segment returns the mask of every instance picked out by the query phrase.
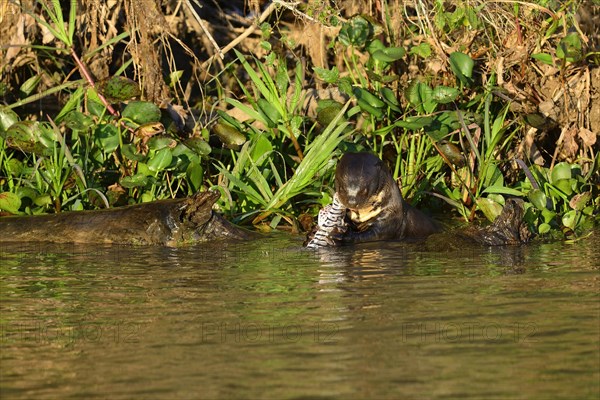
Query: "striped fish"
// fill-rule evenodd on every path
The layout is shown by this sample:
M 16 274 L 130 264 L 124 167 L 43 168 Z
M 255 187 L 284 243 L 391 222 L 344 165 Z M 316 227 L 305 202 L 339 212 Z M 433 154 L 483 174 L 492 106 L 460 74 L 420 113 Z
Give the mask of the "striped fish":
M 333 198 L 333 202 L 319 211 L 318 218 L 318 228 L 313 238 L 307 243 L 306 247 L 316 249 L 316 248 L 334 246 L 335 244 L 330 237 L 330 233 L 339 228 L 344 229 L 346 225 L 344 220 L 346 213 L 346 208 L 340 203 L 336 192 Z

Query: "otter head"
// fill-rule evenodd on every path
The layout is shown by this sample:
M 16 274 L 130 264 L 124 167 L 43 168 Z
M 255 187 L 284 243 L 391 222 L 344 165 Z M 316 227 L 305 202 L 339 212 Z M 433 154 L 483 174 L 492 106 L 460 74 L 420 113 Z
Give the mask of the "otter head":
M 340 160 L 337 167 L 335 177 L 335 185 L 338 198 L 342 205 L 351 211 L 351 218 L 357 222 L 364 222 L 378 215 L 381 210 L 381 203 L 389 199 L 384 198 L 390 195 L 388 186 L 391 180 L 393 182 L 391 175 L 381 160 L 374 155 L 367 153 L 347 153 Z

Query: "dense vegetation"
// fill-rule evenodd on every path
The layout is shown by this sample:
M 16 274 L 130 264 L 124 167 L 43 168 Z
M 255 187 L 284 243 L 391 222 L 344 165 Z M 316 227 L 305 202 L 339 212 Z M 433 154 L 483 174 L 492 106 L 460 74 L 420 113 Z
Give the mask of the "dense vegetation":
M 250 222 L 262 229 L 289 226 L 297 228 L 332 198 L 335 161 L 344 151 L 374 151 L 388 163 L 409 202 L 434 210 L 450 209 L 470 221 L 480 214 L 493 221 L 508 196 L 523 198 L 532 232 L 574 238 L 600 220 L 600 160 L 597 143 L 600 121 L 599 27 L 592 21 L 600 16 L 598 2 L 563 1 L 505 2 L 463 1 L 374 1 L 372 9 L 352 1 L 333 3 L 317 0 L 302 4 L 274 1 L 261 11 L 258 2 L 248 1 L 251 18 L 207 4 L 200 10 L 189 2 L 122 1 L 112 5 L 95 1 L 66 2 L 54 1 L 2 3 L 2 69 L 0 119 L 0 208 L 4 214 L 32 214 L 107 207 L 187 195 L 210 188 L 222 191 L 221 210 L 239 222 Z

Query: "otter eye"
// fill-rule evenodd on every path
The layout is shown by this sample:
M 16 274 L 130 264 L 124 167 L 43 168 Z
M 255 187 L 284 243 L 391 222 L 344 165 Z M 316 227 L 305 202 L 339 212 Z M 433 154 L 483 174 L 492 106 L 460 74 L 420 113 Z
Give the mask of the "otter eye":
M 359 195 L 362 196 L 367 196 L 367 189 L 365 188 L 361 189 L 358 192 Z

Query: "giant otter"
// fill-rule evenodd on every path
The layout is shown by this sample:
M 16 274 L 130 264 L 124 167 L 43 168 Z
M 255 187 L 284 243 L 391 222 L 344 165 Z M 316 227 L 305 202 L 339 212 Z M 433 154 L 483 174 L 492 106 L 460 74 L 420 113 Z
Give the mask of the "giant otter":
M 342 243 L 356 243 L 383 240 L 421 239 L 440 231 L 440 225 L 420 211 L 414 208 L 404 201 L 399 188 L 390 172 L 379 158 L 369 153 L 347 153 L 339 161 L 335 175 L 335 187 L 339 201 L 348 211 L 350 226 L 345 232 L 334 235 L 334 239 L 338 240 Z

